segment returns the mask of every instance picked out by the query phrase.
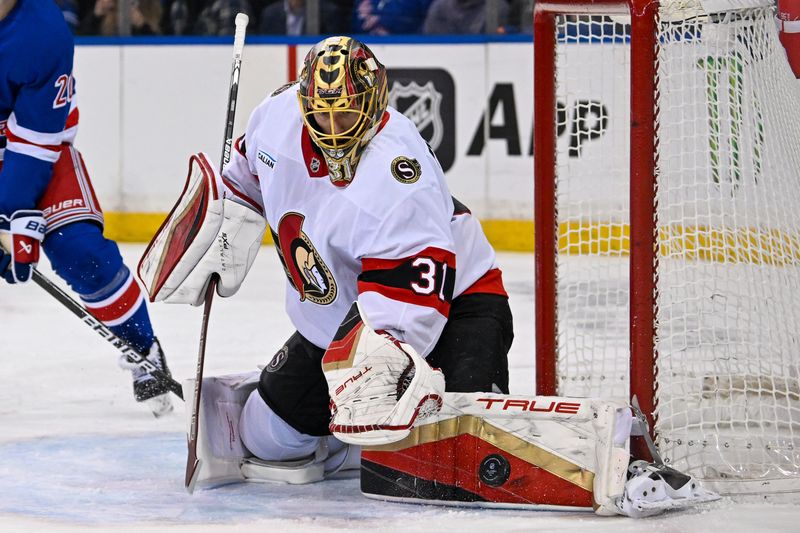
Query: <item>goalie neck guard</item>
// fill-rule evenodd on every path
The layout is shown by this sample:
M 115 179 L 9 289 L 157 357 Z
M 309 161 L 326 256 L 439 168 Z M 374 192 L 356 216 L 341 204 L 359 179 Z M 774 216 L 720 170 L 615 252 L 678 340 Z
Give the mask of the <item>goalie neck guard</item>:
M 364 149 L 377 131 L 388 102 L 386 70 L 366 45 L 350 37 L 338 36 L 325 39 L 313 47 L 306 56 L 300 78 L 298 97 L 304 124 L 312 140 L 320 149 L 326 161 L 332 181 L 349 183 L 353 179 L 357 165 Z

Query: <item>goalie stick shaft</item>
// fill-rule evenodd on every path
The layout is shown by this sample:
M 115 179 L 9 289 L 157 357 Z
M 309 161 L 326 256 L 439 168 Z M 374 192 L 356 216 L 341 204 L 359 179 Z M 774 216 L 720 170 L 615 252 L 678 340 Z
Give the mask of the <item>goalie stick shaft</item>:
M 208 325 L 212 303 L 218 280 L 217 274 L 211 276 L 206 291 L 204 301 L 204 310 L 201 328 L 193 396 L 192 409 L 189 433 L 187 437 L 187 459 L 185 477 L 185 487 L 191 495 L 199 474 L 200 462 L 197 456 L 197 444 L 199 429 L 199 413 L 200 409 L 203 373 Z M 249 19 L 245 13 L 238 13 L 235 19 L 235 25 L 233 61 L 229 88 L 227 109 L 222 156 L 220 162 L 220 174 L 230 159 L 233 140 L 233 133 L 243 49 L 246 30 Z
M 197 456 L 197 444 L 199 423 L 199 416 L 204 362 L 208 325 L 213 297 L 217 283 L 217 275 L 212 275 L 204 296 L 204 308 L 200 336 L 192 405 L 192 410 L 188 440 L 188 449 L 185 479 L 185 486 L 189 493 L 193 492 L 199 470 L 200 462 Z
M 89 326 L 121 352 L 127 359 L 145 370 L 157 380 L 168 386 L 170 391 L 183 400 L 183 394 L 181 385 L 117 336 L 106 326 L 60 288 L 37 270 L 33 268 L 32 275 L 33 281 Z
M 230 160 L 233 141 L 233 135 L 235 116 L 236 112 L 241 64 L 246 28 L 248 21 L 247 15 L 240 13 L 237 14 L 235 22 L 236 26 L 234 38 L 234 44 L 233 61 L 229 89 L 222 157 L 220 163 L 220 174 L 224 167 Z

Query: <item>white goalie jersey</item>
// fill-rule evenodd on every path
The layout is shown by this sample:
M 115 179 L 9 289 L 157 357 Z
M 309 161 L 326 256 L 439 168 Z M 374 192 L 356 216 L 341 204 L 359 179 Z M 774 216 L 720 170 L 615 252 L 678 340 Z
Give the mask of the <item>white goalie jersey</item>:
M 285 308 L 298 331 L 317 346 L 326 348 L 355 300 L 374 329 L 387 331 L 425 356 L 433 349 L 446 322 L 452 299 L 467 292 L 505 294 L 493 251 L 476 220 L 465 207 L 451 197 L 439 163 L 410 120 L 391 107 L 385 113 L 379 131 L 366 147 L 352 183 L 344 187 L 330 181 L 326 164 L 303 126 L 296 94 L 296 84 L 278 90 L 262 102 L 251 115 L 244 137 L 238 140 L 231 161 L 222 172 L 228 196 L 261 212 L 267 220 L 288 280 Z

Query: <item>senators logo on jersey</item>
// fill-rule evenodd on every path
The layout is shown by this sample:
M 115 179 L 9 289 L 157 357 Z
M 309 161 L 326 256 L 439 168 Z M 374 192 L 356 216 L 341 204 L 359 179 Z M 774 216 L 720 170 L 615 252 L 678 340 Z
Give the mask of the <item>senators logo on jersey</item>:
M 300 301 L 308 300 L 319 305 L 327 305 L 335 300 L 337 293 L 337 285 L 331 273 L 306 234 L 301 230 L 305 218 L 302 214 L 292 212 L 283 216 L 279 222 L 277 232 L 272 232 L 278 254 L 290 282 L 300 295 Z

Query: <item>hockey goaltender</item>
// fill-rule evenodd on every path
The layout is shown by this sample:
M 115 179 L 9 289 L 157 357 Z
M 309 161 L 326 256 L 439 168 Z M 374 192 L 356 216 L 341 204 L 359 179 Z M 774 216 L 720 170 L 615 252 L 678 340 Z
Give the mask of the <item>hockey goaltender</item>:
M 360 469 L 362 492 L 369 498 L 442 504 L 550 509 L 594 509 L 597 514 L 641 517 L 718 498 L 692 478 L 662 464 L 630 459 L 629 435 L 647 433 L 634 408 L 605 399 L 509 396 L 507 354 L 513 337 L 511 314 L 495 254 L 470 210 L 451 196 L 438 161 L 411 121 L 387 104 L 386 70 L 367 46 L 352 38 L 340 36 L 319 41 L 306 55 L 299 81 L 278 88 L 257 106 L 220 175 L 202 152 L 193 156 L 182 196 L 142 257 L 138 270 L 152 300 L 200 305 L 213 276 L 219 296 L 234 295 L 258 252 L 267 223 L 288 280 L 286 310 L 296 330 L 261 372 L 203 379 L 196 446 L 199 467 L 186 484 L 209 487 L 239 481 L 317 482 L 346 470 Z

